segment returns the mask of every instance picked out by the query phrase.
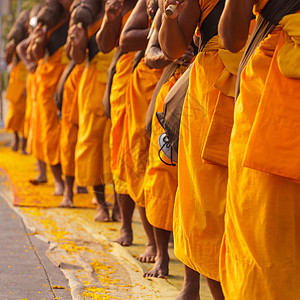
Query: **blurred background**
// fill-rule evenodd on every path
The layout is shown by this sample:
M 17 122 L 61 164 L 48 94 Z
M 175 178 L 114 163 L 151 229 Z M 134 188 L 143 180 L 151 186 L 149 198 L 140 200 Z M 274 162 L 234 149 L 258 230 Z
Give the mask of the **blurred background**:
M 23 9 L 31 9 L 35 4 L 43 2 L 40 0 L 0 0 L 0 69 L 1 73 L 0 88 L 0 127 L 4 127 L 4 112 L 5 108 L 4 97 L 4 92 L 6 89 L 8 83 L 9 73 L 4 58 L 4 51 L 6 43 L 6 36 L 10 29 L 16 18 Z

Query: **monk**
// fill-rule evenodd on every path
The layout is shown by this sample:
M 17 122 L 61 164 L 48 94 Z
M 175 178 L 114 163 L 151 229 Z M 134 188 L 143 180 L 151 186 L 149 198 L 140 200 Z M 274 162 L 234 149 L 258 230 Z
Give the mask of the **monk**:
M 226 206 L 225 234 L 222 246 L 221 263 L 221 282 L 226 299 L 300 299 L 300 251 L 300 227 L 299 220 L 300 208 L 299 197 L 300 193 L 299 176 L 299 138 L 298 131 L 300 102 L 299 37 L 300 1 L 238 1 L 228 0 L 226 4 L 219 26 L 220 35 L 225 46 L 230 50 L 235 52 L 245 45 L 252 12 L 258 17 L 267 8 L 276 9 L 274 5 L 281 4 L 275 16 L 282 11 L 284 6 L 288 4 L 295 10 L 289 11 L 288 15 L 279 17 L 279 23 L 264 40 L 262 40 L 242 71 L 239 87 L 240 92 L 236 101 L 233 130 L 230 143 L 228 196 Z
M 86 48 L 89 51 L 88 62 L 78 84 L 78 121 L 79 125 L 78 132 L 78 137 L 75 152 L 75 174 L 76 182 L 81 186 L 93 186 L 94 194 L 98 204 L 97 214 L 94 221 L 106 222 L 110 221 L 108 208 L 108 204 L 105 200 L 105 196 L 104 192 L 105 184 L 111 183 L 112 179 L 110 168 L 110 152 L 109 147 L 110 123 L 105 114 L 101 101 L 106 87 L 107 75 L 106 73 L 114 53 L 114 51 L 104 54 L 100 52 L 95 41 L 95 36 L 100 27 L 103 20 L 104 12 L 104 2 L 100 2 L 96 21 L 87 29 L 79 24 L 74 24 L 70 29 L 70 34 L 74 35 L 69 54 L 75 62 L 79 64 L 83 62 L 86 56 Z M 119 220 L 118 208 L 117 203 L 114 204 L 112 218 L 114 220 Z
M 54 195 L 62 195 L 64 190 L 64 183 L 61 177 L 61 171 L 59 147 L 60 127 L 60 123 L 57 115 L 58 111 L 53 97 L 60 77 L 63 72 L 68 60 L 63 50 L 67 35 L 69 12 L 69 8 L 72 1 L 59 1 L 49 0 L 39 13 L 37 26 L 33 32 L 33 38 L 27 51 L 30 56 L 38 62 L 38 66 L 37 71 L 39 75 L 39 82 L 37 94 L 34 131 L 33 136 L 33 148 L 32 146 L 33 155 L 39 160 L 50 165 L 54 178 L 55 188 Z M 44 56 L 47 50 L 48 55 Z
M 209 1 L 181 1 L 165 0 L 164 5 L 164 12 L 171 3 L 177 5 L 171 16 L 164 13 L 162 25 L 159 38 L 163 52 L 167 57 L 174 59 L 182 55 L 190 43 L 196 28 L 197 35 L 204 39 L 207 33 L 202 26 L 212 11 L 218 9 L 219 13 L 214 19 L 215 33 L 209 37 L 203 51 L 198 54 L 191 70 L 189 86 L 182 113 L 179 140 L 178 173 L 178 188 L 175 202 L 173 231 L 174 229 L 174 246 L 175 254 L 185 265 L 185 278 L 183 287 L 177 299 L 199 299 L 199 273 L 205 276 L 214 299 L 223 299 L 219 273 L 219 256 L 221 243 L 224 231 L 224 220 L 227 182 L 227 159 L 230 134 L 233 118 L 234 96 L 236 76 L 241 54 L 232 54 L 224 49 L 217 34 L 217 25 L 224 3 L 217 0 Z
M 162 73 L 163 69 L 151 69 L 146 66 L 143 57 L 134 70 L 129 80 L 126 93 L 126 105 L 125 132 L 122 143 L 122 147 L 119 155 L 123 158 L 119 161 L 123 164 L 124 174 L 120 174 L 122 180 L 126 181 L 128 194 L 134 201 L 137 205 L 147 237 L 146 252 L 137 258 L 142 262 L 155 262 L 156 252 L 156 247 L 153 229 L 146 217 L 145 209 L 144 190 L 144 178 L 148 159 L 149 141 L 145 129 L 145 122 L 147 110 L 156 84 Z M 122 51 L 126 52 L 143 50 L 147 47 L 149 30 L 151 21 L 154 17 L 158 7 L 157 3 L 144 0 L 139 0 L 123 30 L 120 39 L 120 46 Z
M 110 139 L 111 161 L 111 168 L 116 196 L 120 209 L 122 226 L 120 236 L 114 241 L 124 246 L 130 246 L 133 240 L 132 223 L 132 217 L 135 204 L 128 194 L 126 181 L 122 180 L 119 175 L 125 172 L 119 169 L 124 166 L 124 163 L 120 163 L 119 149 L 123 140 L 125 115 L 126 111 L 126 91 L 129 79 L 132 69 L 135 52 L 122 53 L 122 55 L 116 65 L 116 72 L 113 78 L 110 97 L 110 108 L 111 126 Z M 100 29 L 97 34 L 96 38 L 99 49 L 104 53 L 111 51 L 118 43 L 121 32 L 131 13 L 136 3 L 136 0 L 127 0 L 123 1 L 117 0 L 115 1 L 107 1 L 105 5 L 105 15 Z
M 6 93 L 6 98 L 9 102 L 9 106 L 6 118 L 5 126 L 7 130 L 12 130 L 14 133 L 14 137 L 10 148 L 14 151 L 18 151 L 19 147 L 19 134 L 23 135 L 21 151 L 24 155 L 26 152 L 26 139 L 24 135 L 24 124 L 26 104 L 25 87 L 27 75 L 27 71 L 24 65 L 16 53 L 16 48 L 18 44 L 28 36 L 28 31 L 29 11 L 22 11 L 20 15 L 14 23 L 7 37 L 8 38 L 8 42 L 6 46 L 6 56 L 5 54 L 6 63 L 13 65 L 10 74 L 9 84 Z
M 177 80 L 186 69 L 184 66 L 179 68 L 180 65 L 188 66 L 193 57 L 192 48 L 188 50 L 181 59 L 177 60 L 178 64 L 178 68 L 170 79 L 162 87 L 156 99 L 155 109 L 152 120 L 152 129 L 149 150 L 149 154 L 148 165 L 146 170 L 144 190 L 146 215 L 149 222 L 153 227 L 154 234 L 157 252 L 156 260 L 153 268 L 145 273 L 143 277 L 152 277 L 165 278 L 168 274 L 168 266 L 169 260 L 168 249 L 168 245 L 173 224 L 173 213 L 175 196 L 177 188 L 177 167 L 168 165 L 162 162 L 158 154 L 159 150 L 158 141 L 159 137 L 164 131 L 157 119 L 156 112 L 163 112 L 164 100 L 167 94 Z M 156 15 L 155 20 L 154 31 L 146 49 L 145 60 L 146 65 L 151 68 L 163 68 L 172 62 L 162 53 L 158 40 L 158 34 L 161 23 L 161 14 L 159 10 Z M 161 159 L 167 163 L 172 164 L 165 155 L 161 154 Z

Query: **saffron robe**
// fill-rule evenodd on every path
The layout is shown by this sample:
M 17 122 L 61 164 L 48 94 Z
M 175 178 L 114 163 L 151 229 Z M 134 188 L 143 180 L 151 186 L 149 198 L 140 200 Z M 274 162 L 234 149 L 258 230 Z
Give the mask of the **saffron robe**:
M 282 71 L 288 69 L 288 65 L 280 65 L 280 52 L 288 42 L 294 43 L 292 51 L 286 52 L 284 57 L 292 62 L 299 53 L 299 20 L 300 12 L 284 17 L 273 31 L 260 45 L 249 61 L 242 74 L 240 86 L 240 94 L 237 100 L 234 117 L 234 125 L 231 139 L 229 155 L 229 178 L 225 225 L 225 235 L 222 246 L 221 265 L 221 282 L 226 299 L 258 299 L 262 297 L 266 299 L 300 299 L 300 217 L 300 185 L 292 180 L 287 180 L 286 172 L 279 176 L 271 173 L 280 167 L 285 157 L 278 157 L 272 163 L 272 169 L 269 168 L 270 162 L 268 152 L 263 152 L 264 133 L 257 129 L 263 128 L 261 121 L 262 113 L 269 120 L 272 131 L 272 136 L 267 138 L 271 140 L 271 149 L 275 154 L 290 148 L 290 144 L 295 143 L 298 148 L 297 135 L 293 139 L 281 140 L 284 129 L 288 133 L 298 127 L 300 95 L 299 86 L 300 71 L 296 75 L 297 63 L 290 70 L 296 77 L 291 78 L 283 75 Z M 260 155 L 266 158 L 266 164 L 262 165 L 263 171 L 257 168 L 257 162 L 253 155 L 253 141 L 261 150 Z M 259 12 L 268 1 L 258 1 L 255 12 Z M 293 166 L 287 165 L 283 171 L 293 171 Z M 269 94 L 270 89 L 274 89 L 274 93 Z M 277 138 L 282 144 L 278 147 Z M 297 150 L 293 155 L 298 158 Z M 274 156 L 271 152 L 270 157 L 274 160 Z M 272 121 L 277 118 L 276 124 Z
M 28 72 L 24 64 L 20 60 L 13 68 L 10 74 L 9 82 L 6 94 L 6 98 L 9 102 L 8 113 L 7 111 L 5 126 L 7 130 L 11 130 L 24 134 L 24 124 L 26 105 L 26 99 L 25 90 L 26 80 Z

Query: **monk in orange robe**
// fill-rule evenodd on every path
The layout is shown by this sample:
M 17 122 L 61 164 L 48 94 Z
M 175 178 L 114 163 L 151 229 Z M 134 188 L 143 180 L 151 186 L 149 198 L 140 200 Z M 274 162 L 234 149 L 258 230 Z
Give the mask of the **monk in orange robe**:
M 23 134 L 22 147 L 22 153 L 26 153 L 26 139 L 24 135 L 24 124 L 26 103 L 25 88 L 27 73 L 26 67 L 20 60 L 20 59 L 16 53 L 16 48 L 20 42 L 26 38 L 28 34 L 28 29 L 29 11 L 22 11 L 18 18 L 16 20 L 7 36 L 8 40 L 8 44 L 6 46 L 6 53 L 5 57 L 7 65 L 12 64 L 12 68 L 10 75 L 8 87 L 6 93 L 6 98 L 9 102 L 9 106 L 6 118 L 5 126 L 7 130 L 12 130 L 14 133 L 14 139 L 11 146 L 12 150 L 17 151 L 19 147 L 19 134 Z
M 147 110 L 151 100 L 154 89 L 162 73 L 163 69 L 151 69 L 145 65 L 144 58 L 138 63 L 129 80 L 126 93 L 126 105 L 125 128 L 122 145 L 119 154 L 121 158 L 120 162 L 125 164 L 121 169 L 125 172 L 119 177 L 127 183 L 127 190 L 129 195 L 138 206 L 143 225 L 147 236 L 146 252 L 137 258 L 142 262 L 155 262 L 156 248 L 153 229 L 146 217 L 144 195 L 144 178 L 148 159 L 149 141 L 145 129 L 145 122 Z M 123 52 L 136 51 L 145 49 L 148 42 L 147 38 L 149 31 L 151 20 L 154 17 L 158 7 L 156 3 L 150 1 L 140 0 L 135 7 L 128 21 L 125 26 L 120 38 L 120 45 Z
M 85 58 L 87 47 L 89 52 L 88 58 L 88 62 L 84 70 L 78 85 L 78 122 L 79 126 L 77 143 L 75 151 L 75 174 L 76 182 L 81 186 L 93 186 L 94 193 L 98 203 L 98 212 L 94 221 L 102 221 L 106 222 L 110 220 L 107 204 L 105 200 L 104 190 L 105 184 L 111 183 L 112 179 L 110 168 L 110 154 L 109 145 L 110 123 L 105 114 L 101 101 L 105 90 L 107 77 L 106 73 L 115 51 L 104 54 L 100 52 L 95 41 L 95 35 L 101 25 L 104 8 L 104 3 L 101 3 L 97 21 L 89 27 L 88 31 L 82 26 L 75 24 L 70 28 L 70 33 L 74 35 L 70 55 L 76 63 L 82 63 Z M 117 207 L 115 204 L 112 218 L 116 220 Z
M 202 52 L 198 54 L 191 69 L 189 85 L 183 108 L 179 138 L 178 165 L 178 188 L 175 201 L 173 231 L 174 229 L 174 246 L 175 254 L 185 265 L 185 279 L 182 291 L 176 299 L 199 299 L 199 273 L 205 276 L 214 299 L 224 299 L 219 276 L 219 254 L 224 231 L 224 223 L 227 180 L 227 158 L 230 132 L 233 120 L 234 97 L 236 74 L 242 54 L 232 54 L 224 49 L 217 34 L 218 19 L 224 6 L 222 6 L 215 21 L 215 33 L 206 44 Z M 162 26 L 160 32 L 160 40 L 161 46 L 166 56 L 174 59 L 182 54 L 191 40 L 198 23 L 197 33 L 204 34 L 202 24 L 213 10 L 218 8 L 219 0 L 209 1 L 184 1 L 179 4 L 171 16 L 164 15 Z M 164 10 L 175 1 L 165 0 L 164 5 Z M 228 132 L 223 133 L 223 128 L 228 128 Z M 224 136 L 229 140 L 224 142 Z
M 226 299 L 299 299 L 300 295 L 300 222 L 299 217 L 300 213 L 299 156 L 299 116 L 300 104 L 299 39 L 300 33 L 299 29 L 300 11 L 299 1 L 285 1 L 291 7 L 296 4 L 295 10 L 282 18 L 279 23 L 266 38 L 262 40 L 242 71 L 240 85 L 240 92 L 236 100 L 233 129 L 231 138 L 229 156 L 229 173 L 228 194 L 226 206 L 225 233 L 222 247 L 220 271 L 222 285 Z M 219 28 L 223 43 L 230 50 L 236 52 L 246 43 L 248 29 L 252 12 L 258 16 L 267 5 L 273 6 L 277 1 L 260 0 L 256 1 L 248 0 L 240 7 L 236 1 L 227 1 Z
M 111 170 L 113 178 L 116 195 L 120 209 L 122 225 L 120 237 L 115 241 L 124 246 L 131 246 L 133 237 L 131 224 L 135 204 L 128 194 L 127 189 L 126 182 L 120 178 L 119 174 L 124 172 L 120 170 L 124 164 L 120 162 L 119 150 L 123 141 L 124 129 L 124 124 L 126 109 L 126 91 L 130 75 L 131 75 L 135 51 L 122 54 L 116 65 L 116 72 L 113 78 L 110 97 L 110 108 L 111 127 L 110 138 L 111 160 Z M 123 1 L 117 0 L 106 2 L 105 8 L 105 15 L 100 29 L 97 34 L 96 38 L 99 49 L 104 53 L 111 51 L 118 43 L 121 32 L 131 13 L 133 8 L 136 4 L 136 0 L 127 0 Z
M 66 42 L 69 14 L 69 10 L 72 0 L 59 2 L 55 1 L 48 1 L 45 6 L 40 12 L 38 19 L 38 25 L 33 33 L 33 39 L 31 44 L 28 49 L 28 54 L 34 58 L 39 60 L 37 71 L 39 75 L 39 83 L 37 95 L 35 118 L 35 129 L 33 135 L 33 145 L 32 150 L 35 157 L 40 160 L 50 165 L 54 178 L 55 188 L 54 195 L 63 195 L 64 183 L 61 177 L 61 171 L 59 147 L 60 129 L 60 122 L 58 118 L 58 110 L 53 97 L 59 80 L 69 60 L 64 53 L 63 46 Z M 58 20 L 49 19 L 47 9 L 52 9 L 54 5 Z M 44 56 L 46 50 L 48 50 L 48 56 Z

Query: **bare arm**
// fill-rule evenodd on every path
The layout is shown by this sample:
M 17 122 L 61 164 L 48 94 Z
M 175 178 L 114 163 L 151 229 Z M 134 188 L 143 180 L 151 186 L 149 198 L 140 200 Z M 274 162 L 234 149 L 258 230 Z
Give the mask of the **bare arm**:
M 28 54 L 27 56 L 26 51 L 33 37 L 31 34 L 28 38 L 19 43 L 16 49 L 18 55 L 26 67 L 30 72 L 34 72 L 37 66 L 37 63 L 29 59 Z
M 163 15 L 162 26 L 159 33 L 159 41 L 163 52 L 169 59 L 174 60 L 182 56 L 189 47 L 191 41 L 196 27 L 200 17 L 201 13 L 198 0 L 185 0 L 181 1 L 175 0 L 164 0 L 164 11 Z M 176 4 L 177 6 L 172 16 L 168 16 L 165 13 L 165 9 L 171 4 Z
M 110 52 L 116 45 L 118 41 L 120 35 L 122 24 L 122 9 L 124 4 L 124 0 L 108 0 L 105 4 L 105 13 L 102 25 L 96 36 L 96 40 L 100 51 L 104 53 Z
M 164 55 L 160 47 L 158 39 L 158 35 L 159 29 L 161 25 L 161 20 L 162 16 L 160 10 L 156 13 L 156 15 L 154 21 L 155 25 L 154 30 L 148 43 L 145 54 L 145 63 L 149 68 L 154 69 L 159 69 L 163 68 L 168 65 L 171 61 Z
M 69 28 L 67 40 L 65 48 L 66 53 L 69 59 L 73 60 L 76 64 L 80 64 L 85 61 L 86 55 L 86 50 L 88 43 L 88 35 L 86 29 L 85 29 L 79 24 L 75 24 L 77 25 L 73 25 Z
M 120 47 L 123 52 L 129 52 L 142 50 L 146 48 L 148 42 L 147 37 L 149 32 L 148 23 L 148 18 L 147 11 L 146 0 L 138 0 L 137 4 L 134 9 L 125 26 L 121 34 L 120 39 Z
M 16 41 L 12 40 L 8 42 L 6 46 L 5 53 L 5 60 L 8 66 L 11 62 L 12 62 L 16 47 L 15 42 Z
M 219 25 L 219 34 L 222 40 L 224 46 L 229 50 L 233 52 L 237 52 L 241 50 L 244 46 L 248 38 L 250 22 L 252 17 L 252 9 L 254 4 L 254 0 L 226 0 L 225 7 L 220 20 Z

